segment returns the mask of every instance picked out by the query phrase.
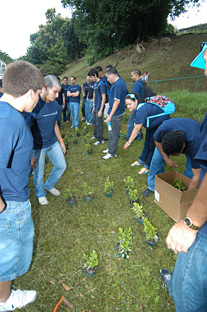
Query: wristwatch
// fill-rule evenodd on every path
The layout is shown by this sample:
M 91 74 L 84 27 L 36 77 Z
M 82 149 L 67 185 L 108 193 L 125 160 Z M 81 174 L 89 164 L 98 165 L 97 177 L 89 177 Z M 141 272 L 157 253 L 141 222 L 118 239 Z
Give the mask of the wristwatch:
M 194 230 L 198 230 L 201 228 L 199 227 L 194 225 L 192 220 L 188 217 L 186 216 L 184 219 L 184 223 L 190 228 Z
M 100 108 L 100 112 L 101 111 L 104 109 Z

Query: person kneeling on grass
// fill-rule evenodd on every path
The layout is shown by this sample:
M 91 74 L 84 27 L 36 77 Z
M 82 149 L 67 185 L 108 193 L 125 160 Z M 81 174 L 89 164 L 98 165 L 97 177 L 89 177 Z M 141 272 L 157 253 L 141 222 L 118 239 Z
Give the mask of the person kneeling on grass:
M 164 120 L 170 119 L 170 117 L 167 113 L 161 116 L 156 116 L 163 113 L 162 109 L 156 105 L 148 103 L 140 103 L 142 102 L 141 98 L 139 94 L 132 94 L 134 93 L 126 95 L 125 102 L 130 112 L 134 112 L 135 116 L 135 125 L 128 142 L 124 145 L 124 149 L 127 149 L 132 143 L 137 136 L 143 125 L 146 129 L 146 133 L 144 145 L 141 156 L 139 157 L 137 161 L 132 164 L 132 166 L 136 166 L 145 165 L 138 173 L 140 174 L 144 174 L 148 173 L 150 166 L 155 147 L 153 136 L 155 132 L 160 125 Z M 151 116 L 155 116 L 151 118 L 147 128 L 147 118 Z

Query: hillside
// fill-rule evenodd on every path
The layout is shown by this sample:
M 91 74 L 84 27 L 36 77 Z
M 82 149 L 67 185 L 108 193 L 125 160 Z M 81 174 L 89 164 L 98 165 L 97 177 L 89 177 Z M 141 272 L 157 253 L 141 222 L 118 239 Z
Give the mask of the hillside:
M 168 79 L 184 77 L 190 77 L 199 75 L 203 75 L 203 71 L 189 66 L 192 61 L 199 52 L 200 50 L 201 42 L 207 41 L 207 34 L 188 34 L 184 35 L 171 37 L 171 45 L 168 47 L 163 47 L 159 45 L 153 45 L 149 43 L 142 43 L 145 48 L 145 52 L 141 54 L 138 53 L 135 46 L 129 46 L 121 50 L 115 52 L 111 55 L 101 60 L 92 66 L 87 66 L 84 57 L 75 63 L 69 64 L 66 71 L 60 77 L 75 75 L 79 84 L 84 82 L 89 69 L 98 65 L 102 66 L 103 70 L 105 70 L 106 65 L 110 64 L 116 67 L 120 74 L 127 83 L 131 83 L 130 74 L 132 70 L 137 68 L 141 70 L 141 72 L 146 71 L 151 71 L 150 79 L 151 81 L 163 79 Z M 165 92 L 174 91 L 177 89 L 187 89 L 193 92 L 196 84 L 196 79 L 189 79 L 185 80 L 173 81 L 159 83 L 157 92 Z M 204 78 L 202 78 L 199 83 L 197 91 L 206 91 L 207 87 Z M 155 87 L 155 83 L 151 83 L 150 87 Z

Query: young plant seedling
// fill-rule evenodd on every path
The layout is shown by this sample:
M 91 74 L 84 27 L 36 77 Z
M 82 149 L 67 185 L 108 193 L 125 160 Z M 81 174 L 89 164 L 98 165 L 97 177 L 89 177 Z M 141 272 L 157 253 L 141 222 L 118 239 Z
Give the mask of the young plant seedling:
M 111 193 L 113 191 L 113 187 L 114 185 L 113 181 L 110 181 L 108 176 L 107 179 L 105 183 L 104 188 L 105 193 Z
M 93 192 L 90 186 L 89 186 L 87 182 L 85 182 L 83 183 L 84 191 L 84 195 L 87 197 L 91 197 L 93 194 Z
M 122 229 L 124 228 L 119 227 L 119 239 L 118 252 L 122 254 L 122 258 L 126 257 L 127 258 L 129 257 L 129 253 L 131 250 L 132 238 L 132 234 L 131 227 L 130 227 L 126 230 Z
M 150 221 L 146 218 L 143 217 L 144 225 L 144 231 L 146 235 L 147 240 L 150 242 L 156 242 L 158 241 L 157 228 L 152 225 Z
M 84 258 L 85 260 L 83 266 L 84 267 L 88 270 L 93 269 L 98 266 L 99 262 L 99 260 L 97 252 L 94 249 L 88 256 L 85 252 L 84 254 Z
M 183 192 L 184 190 L 185 192 L 186 188 L 183 184 L 181 180 L 182 179 L 178 179 L 176 178 L 172 183 L 171 185 Z
M 127 178 L 123 180 L 125 184 L 126 189 L 131 190 L 129 189 L 134 189 L 135 186 L 134 181 L 132 177 L 128 176 Z

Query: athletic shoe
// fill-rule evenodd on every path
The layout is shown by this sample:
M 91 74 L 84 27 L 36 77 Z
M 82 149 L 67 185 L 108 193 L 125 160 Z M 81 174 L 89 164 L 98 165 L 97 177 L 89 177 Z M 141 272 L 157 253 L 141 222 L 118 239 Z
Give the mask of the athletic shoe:
M 172 276 L 171 270 L 170 272 L 168 269 L 164 268 L 160 270 L 160 274 L 163 282 L 166 287 L 168 283 L 169 282 Z
M 101 157 L 105 160 L 112 158 L 117 157 L 117 154 L 113 156 L 109 153 L 107 154 L 103 157 Z
M 54 196 L 59 196 L 60 195 L 60 191 L 54 188 L 53 188 L 49 190 L 46 190 Z
M 151 193 L 155 193 L 153 191 L 148 188 L 142 193 L 143 197 L 148 197 Z
M 94 145 L 98 145 L 103 144 L 105 143 L 103 139 L 102 141 L 98 141 L 94 143 Z
M 73 125 L 72 124 L 70 128 L 73 128 L 75 126 Z
M 90 138 L 92 139 L 90 140 L 96 139 L 96 137 L 94 136 Z
M 82 116 L 81 121 L 84 121 L 86 119 L 83 117 Z
M 103 149 L 103 153 L 108 153 L 108 149 L 104 150 Z
M 38 200 L 41 206 L 42 205 L 48 205 L 49 202 L 48 201 L 46 197 L 39 197 Z
M 149 169 L 143 168 L 137 173 L 142 175 L 143 174 L 147 174 L 149 171 Z
M 33 302 L 36 298 L 37 294 L 36 291 L 33 290 L 29 291 L 23 291 L 19 289 L 17 290 L 12 290 L 11 294 L 7 301 L 4 303 L 0 303 L 0 312 L 9 311 L 15 311 L 16 308 L 20 309 L 24 307 L 28 304 Z

